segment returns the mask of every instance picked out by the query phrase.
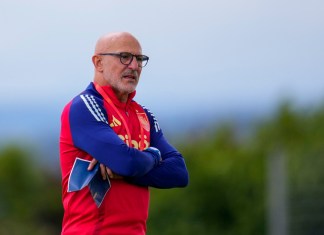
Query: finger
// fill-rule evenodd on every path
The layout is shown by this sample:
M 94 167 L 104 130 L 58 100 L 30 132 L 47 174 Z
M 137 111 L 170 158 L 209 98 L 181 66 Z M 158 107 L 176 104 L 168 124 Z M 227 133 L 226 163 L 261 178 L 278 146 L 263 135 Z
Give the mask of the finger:
M 108 177 L 112 179 L 113 177 L 114 179 L 114 174 L 111 170 L 110 168 L 106 167 L 106 170 Z
M 106 180 L 106 170 L 104 165 L 102 164 L 100 164 L 100 170 L 103 180 Z
M 97 163 L 98 161 L 95 159 L 93 159 L 90 163 L 87 169 L 90 171 L 91 170 L 92 170 Z

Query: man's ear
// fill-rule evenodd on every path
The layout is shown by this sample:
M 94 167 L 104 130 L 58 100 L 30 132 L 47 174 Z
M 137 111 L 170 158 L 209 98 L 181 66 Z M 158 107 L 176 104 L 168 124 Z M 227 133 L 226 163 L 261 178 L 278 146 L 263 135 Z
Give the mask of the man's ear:
M 96 70 L 100 72 L 104 71 L 103 70 L 103 65 L 101 56 L 95 55 L 92 57 L 92 61 Z

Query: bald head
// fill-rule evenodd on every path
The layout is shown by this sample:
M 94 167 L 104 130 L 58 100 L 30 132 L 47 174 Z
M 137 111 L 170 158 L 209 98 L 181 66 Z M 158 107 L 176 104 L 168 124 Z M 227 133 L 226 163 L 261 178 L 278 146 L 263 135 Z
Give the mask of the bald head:
M 142 55 L 142 50 L 139 42 L 132 34 L 125 32 L 118 32 L 116 33 L 111 33 L 104 35 L 98 39 L 95 49 L 95 53 L 92 58 L 95 71 L 94 78 L 94 82 L 102 86 L 108 86 L 112 87 L 116 95 L 121 102 L 126 102 L 129 94 L 135 91 L 137 84 L 138 84 L 142 68 L 137 58 L 133 57 L 129 64 L 122 63 L 120 53 L 129 53 L 133 55 Z
M 131 34 L 127 32 L 116 32 L 112 33 L 109 33 L 104 35 L 99 38 L 96 44 L 95 49 L 95 54 L 103 53 L 108 52 L 115 52 L 119 48 L 131 48 L 129 47 L 135 48 L 139 48 L 141 51 L 141 46 L 137 39 Z

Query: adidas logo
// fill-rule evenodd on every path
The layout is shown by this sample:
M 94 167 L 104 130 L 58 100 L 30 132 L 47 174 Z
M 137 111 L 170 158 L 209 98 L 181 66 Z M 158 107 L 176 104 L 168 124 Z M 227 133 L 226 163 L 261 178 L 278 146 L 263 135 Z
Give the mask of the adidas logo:
M 116 118 L 115 118 L 114 114 L 112 117 L 113 119 L 111 123 L 110 122 L 110 127 L 114 127 L 121 126 L 121 122 Z

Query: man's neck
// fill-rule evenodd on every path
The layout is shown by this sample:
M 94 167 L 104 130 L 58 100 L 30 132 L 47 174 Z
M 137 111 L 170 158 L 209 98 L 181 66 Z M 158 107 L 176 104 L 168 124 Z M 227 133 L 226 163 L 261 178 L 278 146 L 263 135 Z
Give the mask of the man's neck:
M 118 100 L 122 103 L 126 103 L 128 99 L 128 93 L 124 93 L 117 90 L 113 88 L 113 90 Z
M 122 92 L 112 87 L 111 87 L 113 91 L 114 92 L 117 99 L 122 103 L 127 103 L 127 102 L 129 95 L 127 92 Z M 107 84 L 100 79 L 97 79 L 95 76 L 94 81 L 94 83 L 98 84 L 100 86 L 109 86 L 111 85 Z

